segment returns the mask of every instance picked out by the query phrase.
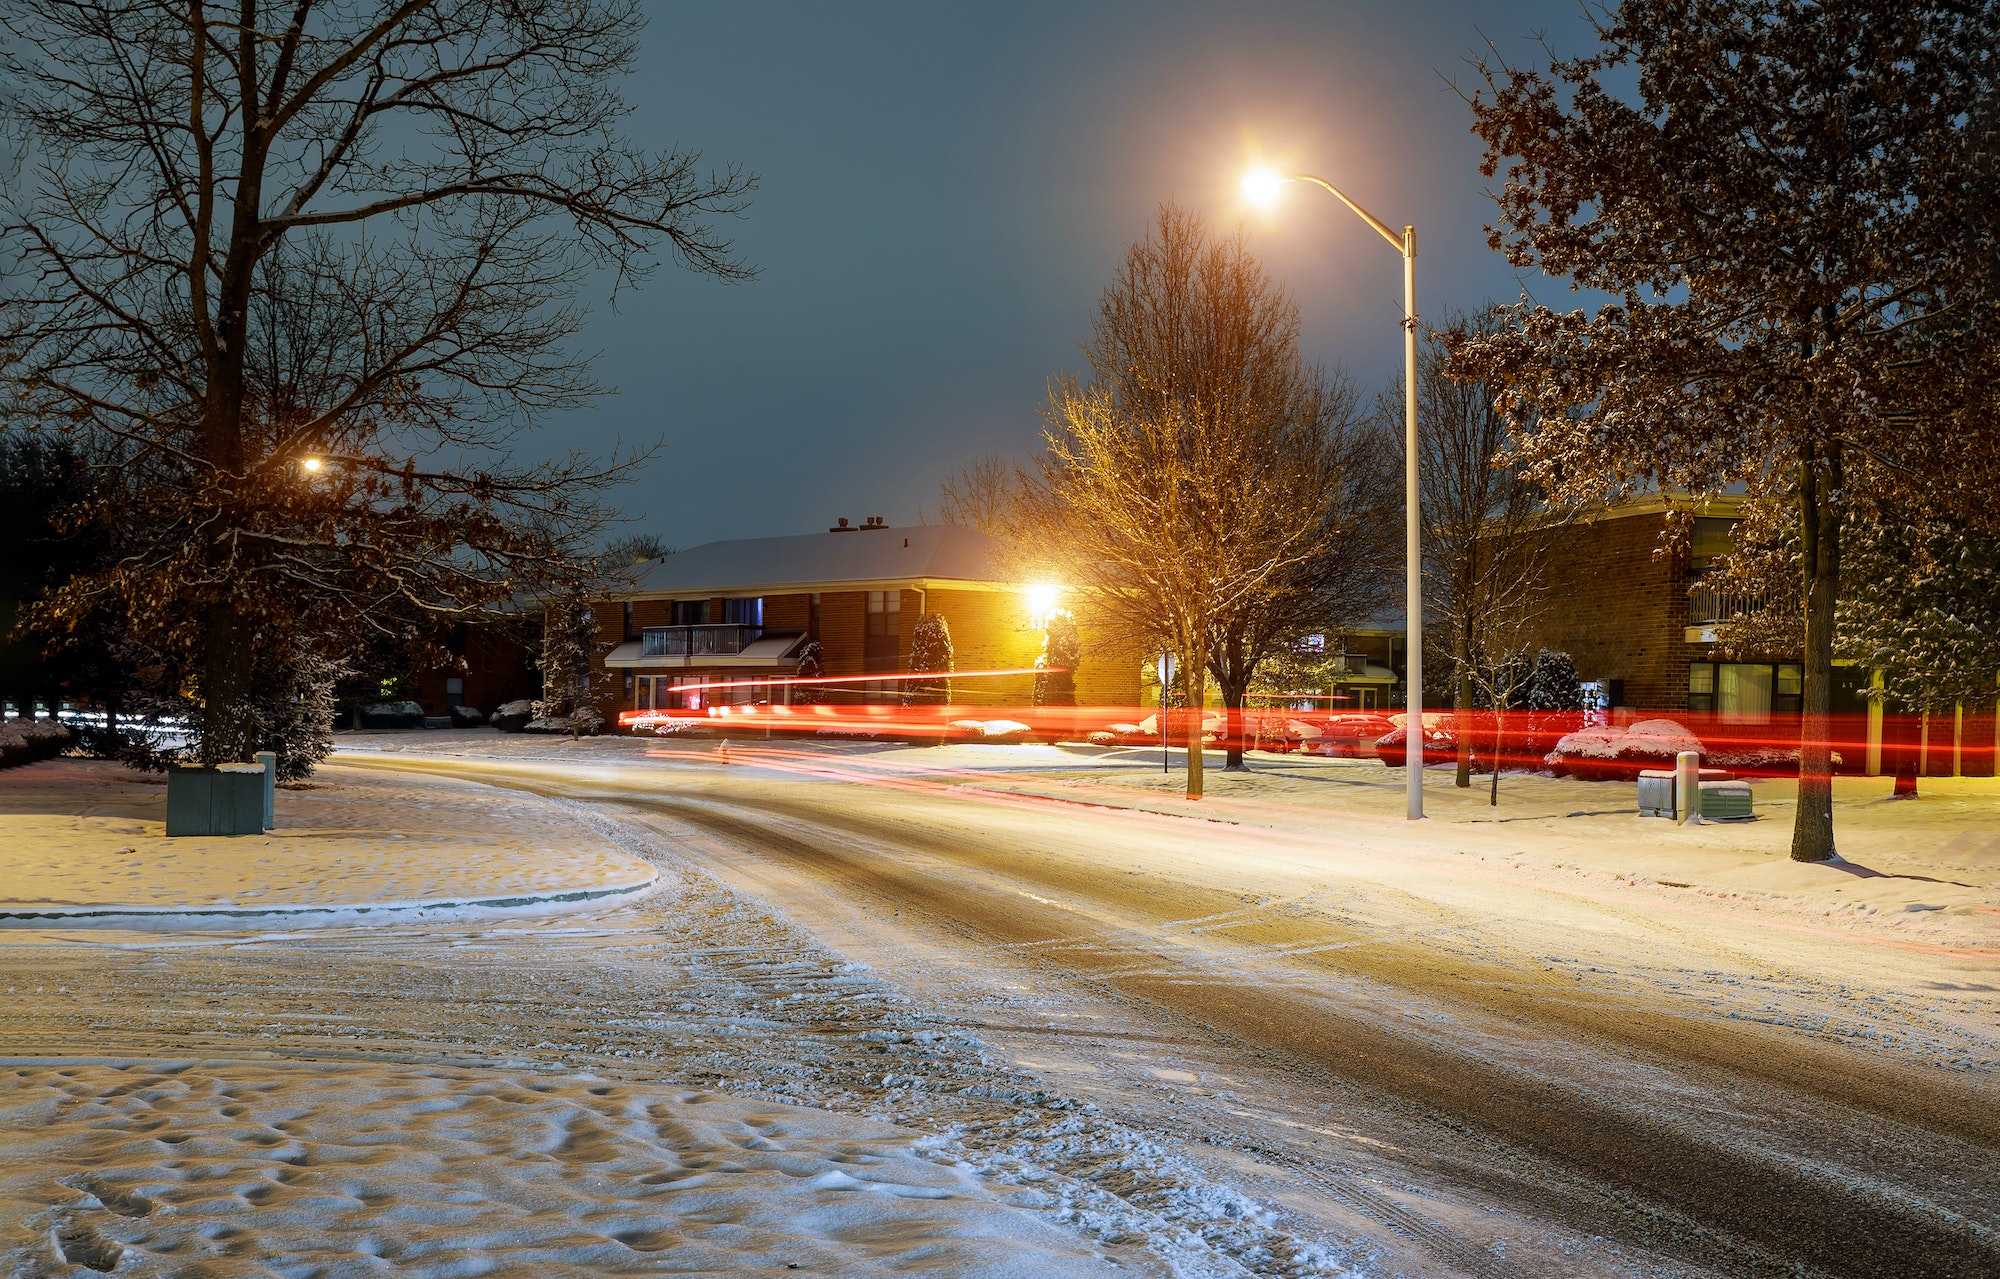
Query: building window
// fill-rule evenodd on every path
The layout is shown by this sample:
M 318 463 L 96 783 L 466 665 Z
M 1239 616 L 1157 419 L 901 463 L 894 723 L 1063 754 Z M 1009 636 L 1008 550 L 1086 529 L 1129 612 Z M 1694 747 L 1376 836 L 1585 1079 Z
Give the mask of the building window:
M 710 623 L 711 601 L 705 598 L 697 600 L 677 600 L 672 603 L 673 615 L 672 626 L 706 625 Z
M 1757 664 L 1723 663 L 1717 665 L 1716 710 L 1724 722 L 1743 723 L 1768 723 L 1772 706 L 1772 666 Z
M 1707 571 L 1715 560 L 1728 554 L 1732 548 L 1731 532 L 1737 520 L 1724 518 L 1697 517 L 1694 521 L 1690 541 L 1690 565 L 1691 575 L 1698 578 Z
M 868 591 L 864 656 L 866 670 L 870 672 L 896 671 L 899 667 L 901 592 L 897 590 Z M 871 687 L 869 700 L 879 700 L 887 691 L 879 693 Z
M 447 706 L 455 707 L 464 705 L 464 681 L 462 677 L 448 677 L 445 682 L 445 700 Z
M 724 623 L 761 627 L 763 616 L 763 600 L 760 596 L 750 598 L 731 598 L 724 601 Z
M 1773 712 L 1798 713 L 1802 711 L 1803 697 L 1803 666 L 1798 664 L 1782 664 L 1776 667 L 1771 706 Z
M 1686 706 L 1689 711 L 1714 711 L 1715 666 L 1711 663 L 1697 662 L 1689 665 L 1688 690 Z
M 638 638 L 638 634 L 634 626 L 634 606 L 630 600 L 623 603 L 623 638 L 627 640 Z

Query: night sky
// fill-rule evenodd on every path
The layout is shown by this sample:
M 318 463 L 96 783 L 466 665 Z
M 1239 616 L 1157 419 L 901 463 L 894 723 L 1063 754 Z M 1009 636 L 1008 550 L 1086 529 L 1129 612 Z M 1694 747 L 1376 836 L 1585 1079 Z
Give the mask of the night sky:
M 1309 357 L 1353 372 L 1370 394 L 1400 368 L 1400 262 L 1392 250 L 1327 194 L 1293 186 L 1272 215 L 1245 209 L 1236 184 L 1252 157 L 1326 176 L 1390 225 L 1417 224 L 1419 313 L 1517 297 L 1523 285 L 1559 306 L 1569 297 L 1558 283 L 1518 279 L 1482 241 L 1491 208 L 1466 110 L 1446 79 L 1468 80 L 1467 57 L 1489 37 L 1510 60 L 1535 61 L 1542 33 L 1563 53 L 1583 53 L 1589 41 L 1573 0 L 1524 3 L 767 5 L 658 6 L 629 93 L 634 138 L 654 148 L 682 144 L 753 169 L 761 179 L 746 217 L 729 228 L 760 277 L 729 286 L 670 267 L 595 316 L 585 340 L 614 395 L 529 437 L 527 452 L 664 440 L 666 449 L 617 499 L 634 523 L 674 545 L 821 530 L 841 516 L 913 523 L 951 467 L 987 453 L 1028 457 L 1048 376 L 1078 366 L 1091 308 L 1126 246 L 1168 198 L 1199 209 L 1224 228 L 1246 220 L 1254 249 L 1302 305 Z

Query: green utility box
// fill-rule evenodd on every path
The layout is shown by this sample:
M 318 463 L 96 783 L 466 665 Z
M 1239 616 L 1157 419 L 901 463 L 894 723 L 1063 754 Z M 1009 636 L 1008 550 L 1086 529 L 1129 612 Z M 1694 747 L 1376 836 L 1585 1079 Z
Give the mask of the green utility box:
M 173 767 L 168 772 L 167 836 L 223 836 L 258 835 L 264 831 L 266 770 L 262 765 L 228 764 L 215 767 Z
M 1705 781 L 1700 784 L 1701 797 L 1700 812 L 1703 820 L 1750 820 L 1754 818 L 1751 788 L 1747 782 L 1736 780 L 1732 781 Z

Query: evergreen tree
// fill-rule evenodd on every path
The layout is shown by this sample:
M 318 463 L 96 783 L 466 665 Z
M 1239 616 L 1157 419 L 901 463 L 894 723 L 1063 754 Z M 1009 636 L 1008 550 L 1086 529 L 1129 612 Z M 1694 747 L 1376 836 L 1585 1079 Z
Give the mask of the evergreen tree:
M 817 680 L 823 677 L 823 650 L 820 643 L 815 640 L 809 642 L 801 649 L 795 674 L 801 680 Z M 790 700 L 793 705 L 818 705 L 826 700 L 826 685 L 814 683 L 801 683 L 793 686 Z
M 1034 684 L 1034 704 L 1038 706 L 1073 706 L 1077 704 L 1075 673 L 1081 661 L 1081 640 L 1073 614 L 1067 610 L 1057 610 L 1046 620 L 1042 651 L 1037 657 Z
M 926 611 L 919 618 L 914 629 L 910 659 L 912 670 L 931 676 L 906 682 L 903 700 L 905 706 L 944 705 L 950 702 L 950 680 L 947 673 L 954 669 L 954 650 L 947 622 L 943 615 Z
M 543 697 L 535 705 L 536 718 L 564 725 L 573 737 L 598 733 L 604 724 L 603 714 L 596 704 L 591 660 L 596 641 L 594 616 L 581 599 L 573 596 L 549 600 L 544 613 L 544 634 L 539 664 L 543 680 Z

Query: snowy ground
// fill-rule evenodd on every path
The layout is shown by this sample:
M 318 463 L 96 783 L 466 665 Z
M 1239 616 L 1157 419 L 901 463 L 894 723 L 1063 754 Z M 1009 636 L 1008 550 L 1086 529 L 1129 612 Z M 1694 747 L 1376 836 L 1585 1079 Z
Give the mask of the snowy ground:
M 1209 800 L 1189 806 L 1154 753 L 992 746 L 904 749 L 855 744 L 555 742 L 432 733 L 351 740 L 381 758 L 565 795 L 664 835 L 736 890 L 776 904 L 840 953 L 862 959 L 1044 1081 L 1141 1129 L 1174 1135 L 1203 1168 L 1289 1210 L 1289 1228 L 1363 1242 L 1384 1274 L 1723 1274 L 1772 1264 L 1809 1273 L 1888 1273 L 1911 1265 L 1856 1260 L 1894 1236 L 1934 1269 L 1999 1267 L 2000 954 L 1992 943 L 2000 842 L 1992 782 L 1927 783 L 1922 801 L 1887 802 L 1888 780 L 1841 782 L 1838 819 L 1848 864 L 1797 868 L 1785 858 L 1790 788 L 1759 782 L 1759 822 L 1688 830 L 1635 815 L 1630 785 L 1507 776 L 1497 812 L 1438 769 L 1426 780 L 1431 822 L 1403 823 L 1401 774 L 1372 763 L 1262 758 L 1250 777 L 1212 776 Z
M 155 926 L 196 925 L 225 916 L 311 923 L 330 913 L 543 911 L 646 889 L 656 869 L 603 841 L 578 832 L 568 814 L 553 804 L 474 785 L 433 782 L 416 789 L 394 778 L 356 776 L 283 788 L 276 801 L 276 829 L 262 837 L 166 838 L 164 779 L 94 762 L 63 760 L 0 773 L 0 925 L 61 921 L 72 926 L 127 926 L 143 915 Z
M 550 1088 L 547 1120 L 605 1127 L 613 1170 L 681 1158 L 633 1114 L 700 1089 L 737 1124 L 769 1102 L 832 1112 L 792 1130 L 808 1167 L 864 1121 L 907 1129 L 876 1152 L 935 1164 L 977 1238 L 935 1274 L 973 1268 L 990 1237 L 1056 1274 L 1109 1264 L 1160 1274 L 1478 1276 L 1988 1273 L 2000 1266 L 1999 824 L 1991 783 L 1930 783 L 1917 803 L 1884 803 L 1888 782 L 1843 784 L 1838 818 L 1849 867 L 1792 868 L 1781 852 L 1790 803 L 1779 783 L 1758 784 L 1759 823 L 1685 831 L 1632 814 L 1630 787 L 1507 776 L 1497 812 L 1433 773 L 1425 825 L 1401 823 L 1401 776 L 1370 762 L 1263 759 L 1251 777 L 1210 774 L 1211 799 L 1188 806 L 1154 753 L 987 746 L 892 750 L 861 744 L 586 742 L 435 731 L 350 737 L 317 782 L 332 793 L 372 785 L 501 814 L 536 805 L 574 846 L 619 848 L 659 871 L 657 891 L 546 918 L 348 920 L 310 931 L 16 931 L 0 936 L 0 1044 L 41 1062 L 13 1079 L 30 1125 L 56 1088 L 85 1105 L 127 1106 L 109 1072 L 200 1061 L 162 1096 L 228 1151 L 291 1120 L 221 1078 L 306 1079 L 420 1135 L 382 1165 L 491 1178 L 496 1204 L 548 1203 L 536 1229 L 591 1219 L 570 1242 L 602 1248 L 630 1183 L 438 1158 L 468 1131 L 452 1113 L 482 1088 Z M 33 1265 L 52 1264 L 62 1222 L 102 1227 L 118 1208 L 75 1180 L 31 1193 L 17 1213 L 54 1212 Z M 285 1273 L 220 1235 L 170 1255 L 218 1274 Z M 133 1145 L 173 1212 L 200 1199 L 168 1166 L 205 1145 Z M 338 1273 L 374 1273 L 363 1180 L 353 1181 Z M 824 1253 L 822 1273 L 894 1273 L 903 1255 L 890 1247 Z M 246 1198 L 227 1224 L 290 1254 L 286 1223 Z M 500 1216 L 489 1218 L 496 1273 L 554 1273 L 527 1242 L 507 1253 Z M 402 1274 L 461 1273 L 442 1250 L 394 1263 Z M 825 1195 L 902 1211 L 914 1202 L 851 1189 Z M 70 1083 L 56 1083 L 48 1059 L 90 1059 Z M 561 1160 L 532 1124 L 515 1144 Z M 162 1209 L 111 1229 L 172 1227 Z M 340 1134 L 331 1103 L 306 1130 Z M 790 1244 L 759 1242 L 759 1269 Z
M 671 847 L 567 805 L 453 779 L 386 777 L 334 765 L 308 794 L 376 803 L 433 811 L 486 808 L 504 828 L 572 847 L 621 849 L 659 874 L 653 892 L 600 900 L 571 913 L 333 915 L 309 929 L 258 917 L 209 918 L 171 932 L 53 922 L 0 934 L 0 1043 L 16 1056 L 0 1078 L 0 1236 L 7 1275 L 170 1274 L 375 1274 L 754 1273 L 766 1268 L 822 1274 L 1343 1274 L 1368 1248 L 1283 1230 L 1277 1211 L 1214 1179 L 1152 1136 L 1056 1091 L 747 897 L 724 888 Z M 86 808 L 107 784 L 103 765 L 34 765 L 42 808 Z M 429 829 L 463 831 L 475 818 L 458 811 Z
M 669 1273 L 942 1274 L 972 1276 L 1102 1275 L 1117 1271 L 1078 1234 L 1007 1203 L 1001 1193 L 1024 1194 L 920 1153 L 920 1133 L 824 1112 L 605 1077 L 407 1066 L 218 1062 L 16 1062 L 0 1067 L 0 1258 L 10 1274 L 108 1271 L 124 1277 L 243 1273 L 595 1276 Z

